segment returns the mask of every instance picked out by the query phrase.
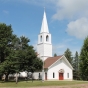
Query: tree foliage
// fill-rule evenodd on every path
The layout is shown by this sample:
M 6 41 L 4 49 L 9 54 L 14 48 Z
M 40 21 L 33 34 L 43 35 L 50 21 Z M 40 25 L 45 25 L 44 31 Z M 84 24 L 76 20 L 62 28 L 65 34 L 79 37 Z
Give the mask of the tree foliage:
M 67 48 L 67 49 L 64 53 L 64 54 L 68 61 L 72 64 L 72 56 L 71 58 L 72 54 L 69 48 Z
M 58 55 L 55 53 L 54 56 L 55 57 Z
M 4 24 L 0 24 L 0 62 L 2 63 L 6 58 L 9 54 L 10 50 L 9 52 L 9 46 L 12 39 L 12 30 L 11 25 L 7 26 L 7 25 L 3 23 Z
M 42 64 L 43 64 L 42 60 L 39 59 L 41 58 L 38 58 L 34 49 L 33 50 L 33 46 L 29 45 L 30 40 L 24 36 L 21 36 L 20 38 L 13 34 L 12 31 L 11 25 L 7 26 L 9 25 L 4 24 L 0 24 L 0 75 L 4 74 L 4 72 L 7 76 L 7 78 L 9 74 L 12 73 L 17 73 L 23 71 L 28 71 L 33 72 L 38 71 L 42 69 Z
M 81 78 L 84 80 L 88 80 L 88 36 L 87 36 L 84 41 L 84 43 L 81 50 L 80 57 L 80 66 Z
M 73 78 L 77 80 L 78 78 L 79 80 L 79 56 L 77 51 L 76 50 L 75 57 L 73 57 L 72 65 L 74 69 L 73 72 Z

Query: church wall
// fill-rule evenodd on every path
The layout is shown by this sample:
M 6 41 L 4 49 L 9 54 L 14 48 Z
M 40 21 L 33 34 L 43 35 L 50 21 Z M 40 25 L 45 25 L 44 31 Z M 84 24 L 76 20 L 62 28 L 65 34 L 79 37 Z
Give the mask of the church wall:
M 34 72 L 33 75 L 33 79 L 39 80 L 37 79 L 42 79 L 42 72 Z
M 73 79 L 72 76 L 73 78 L 72 73 L 72 69 L 68 67 L 68 65 L 62 60 L 58 60 L 60 61 L 54 64 L 56 65 L 51 66 L 48 71 L 48 80 L 52 80 L 50 79 L 55 80 L 59 80 L 59 70 L 62 69 L 64 70 L 64 80 L 72 80 Z M 53 78 L 53 72 L 55 74 L 55 78 Z M 68 77 L 67 73 L 68 74 L 69 72 L 69 79 Z
M 48 57 L 52 57 L 52 45 L 50 44 L 38 44 L 37 49 L 37 53 L 38 51 L 39 56 L 43 61 L 47 59 Z
M 50 44 L 41 44 L 37 46 L 37 51 L 39 55 L 40 53 L 40 57 L 44 56 L 45 57 L 52 57 L 52 45 Z
M 38 44 L 37 47 L 37 52 L 41 58 L 41 56 L 44 56 L 44 52 L 43 48 L 44 50 L 44 45 L 42 44 Z
M 40 49 L 41 50 L 41 52 L 39 51 L 40 52 L 40 57 L 44 62 L 48 57 L 52 57 L 52 45 L 47 45 L 47 44 L 44 44 L 43 48 L 44 47 L 44 49 Z M 44 50 L 44 52 L 42 50 Z M 42 48 L 40 47 L 40 48 Z M 43 55 L 42 54 L 43 54 Z M 41 55 L 42 55 L 42 56 Z
M 50 44 L 44 44 L 44 56 L 51 57 L 52 57 L 52 45 Z

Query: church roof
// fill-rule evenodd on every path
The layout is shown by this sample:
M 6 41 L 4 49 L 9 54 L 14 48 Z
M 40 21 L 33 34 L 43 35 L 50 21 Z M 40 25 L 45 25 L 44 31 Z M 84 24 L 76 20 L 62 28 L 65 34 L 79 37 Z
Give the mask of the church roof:
M 64 55 L 59 55 L 61 56 L 51 57 L 47 58 L 44 62 L 44 68 L 48 68 L 50 66 L 63 56 Z
M 45 32 L 49 33 L 47 20 L 45 11 L 44 9 L 44 13 L 42 23 L 41 29 L 40 33 L 44 33 Z

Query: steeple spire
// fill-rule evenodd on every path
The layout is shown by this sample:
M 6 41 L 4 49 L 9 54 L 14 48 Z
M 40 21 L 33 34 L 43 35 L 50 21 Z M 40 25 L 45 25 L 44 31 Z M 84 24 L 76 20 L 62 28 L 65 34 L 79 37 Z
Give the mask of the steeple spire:
M 44 13 L 42 23 L 40 34 L 41 33 L 45 32 L 49 33 L 47 20 L 45 10 L 45 6 L 44 8 Z
M 44 13 L 42 23 L 40 34 L 38 36 L 38 41 L 37 48 L 37 52 L 40 56 L 40 57 L 43 61 L 49 57 L 52 57 L 52 47 L 51 38 L 51 34 L 49 33 L 47 20 L 45 11 L 45 7 L 44 9 Z

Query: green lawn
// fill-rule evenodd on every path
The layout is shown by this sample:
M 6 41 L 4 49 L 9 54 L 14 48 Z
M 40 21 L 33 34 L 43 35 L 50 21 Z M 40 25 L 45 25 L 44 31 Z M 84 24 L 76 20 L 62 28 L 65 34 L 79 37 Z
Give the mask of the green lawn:
M 33 81 L 35 82 L 30 81 L 26 82 L 27 81 L 20 81 L 20 83 L 19 81 L 17 85 L 15 82 L 0 82 L 0 87 L 11 87 L 9 88 L 16 87 L 24 87 L 22 88 L 26 87 L 30 87 L 43 86 L 60 86 L 65 85 L 63 86 L 68 85 L 82 84 L 86 84 L 87 83 L 88 85 L 88 82 L 86 81 L 43 81 L 45 82 L 37 81 Z

